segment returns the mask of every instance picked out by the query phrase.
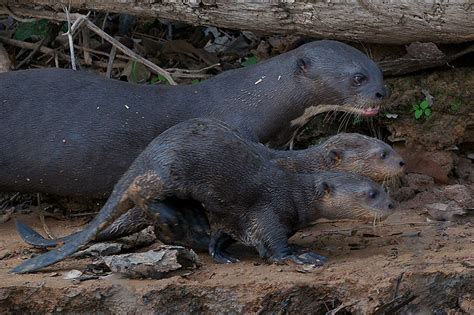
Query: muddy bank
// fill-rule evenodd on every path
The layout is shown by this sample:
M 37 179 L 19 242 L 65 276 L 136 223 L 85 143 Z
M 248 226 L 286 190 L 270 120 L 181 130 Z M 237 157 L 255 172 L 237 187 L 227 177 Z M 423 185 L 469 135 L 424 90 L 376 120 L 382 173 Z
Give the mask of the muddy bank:
M 437 311 L 444 313 L 463 312 L 472 313 L 474 285 L 474 237 L 469 216 L 455 222 L 429 223 L 415 210 L 401 210 L 381 226 L 376 227 L 358 222 L 321 222 L 297 234 L 293 239 L 295 243 L 307 246 L 330 258 L 329 264 L 320 268 L 307 268 L 299 266 L 280 266 L 264 264 L 254 252 L 237 246 L 232 249 L 243 262 L 236 265 L 215 265 L 206 254 L 199 253 L 204 266 L 192 272 L 183 270 L 183 274 L 160 280 L 129 280 L 115 274 L 77 283 L 63 279 L 64 274 L 72 269 L 86 270 L 94 259 L 69 259 L 40 273 L 29 275 L 10 275 L 7 270 L 36 252 L 20 241 L 14 232 L 13 222 L 4 224 L 0 233 L 0 246 L 4 257 L 0 269 L 0 312 L 16 311 L 23 312 L 149 312 L 159 313 L 194 312 L 214 313 L 218 312 L 281 313 L 300 312 L 322 314 L 332 311 L 339 314 L 362 313 L 375 313 Z M 56 234 L 63 234 L 80 227 L 80 222 L 66 222 L 48 219 L 47 223 Z M 24 215 L 19 217 L 41 230 L 36 215 Z

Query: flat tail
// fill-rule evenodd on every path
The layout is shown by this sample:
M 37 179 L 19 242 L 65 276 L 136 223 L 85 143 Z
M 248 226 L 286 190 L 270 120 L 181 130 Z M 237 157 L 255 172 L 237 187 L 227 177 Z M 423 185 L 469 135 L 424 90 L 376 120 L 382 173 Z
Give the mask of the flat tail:
M 72 240 L 63 246 L 59 247 L 48 252 L 25 261 L 14 268 L 10 271 L 13 273 L 19 274 L 31 272 L 51 265 L 71 255 L 77 251 L 81 246 L 88 242 L 95 233 L 90 233 L 95 231 L 86 230 L 81 232 L 77 233 L 76 237 Z
M 15 224 L 17 232 L 24 241 L 28 244 L 34 247 L 39 248 L 46 248 L 55 247 L 62 244 L 66 241 L 68 237 L 64 238 L 54 239 L 46 239 L 32 228 L 26 224 L 20 221 L 16 221 Z

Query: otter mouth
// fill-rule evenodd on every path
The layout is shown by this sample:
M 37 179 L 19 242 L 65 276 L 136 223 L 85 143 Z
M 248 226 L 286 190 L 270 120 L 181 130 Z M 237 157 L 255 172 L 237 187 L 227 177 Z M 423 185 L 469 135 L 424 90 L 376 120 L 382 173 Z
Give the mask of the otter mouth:
M 377 105 L 373 104 L 373 105 L 363 107 L 359 105 L 352 106 L 346 105 L 320 105 L 314 108 L 311 112 L 311 117 L 321 113 L 333 111 L 338 112 L 344 112 L 353 114 L 358 115 L 364 117 L 373 117 L 380 113 L 381 105 Z
M 365 117 L 371 117 L 376 116 L 379 112 L 380 110 L 380 106 L 373 106 L 375 107 L 370 107 L 362 109 L 361 111 L 361 115 Z
M 375 106 L 363 107 L 365 108 L 349 107 L 345 107 L 339 110 L 346 112 L 347 112 L 358 115 L 364 117 L 372 117 L 377 115 L 380 111 L 381 106 L 379 105 L 373 105 Z
M 371 223 L 375 225 L 387 219 L 392 213 L 392 211 L 376 211 L 378 212 L 373 212 L 367 213 L 358 217 L 359 220 L 366 223 Z

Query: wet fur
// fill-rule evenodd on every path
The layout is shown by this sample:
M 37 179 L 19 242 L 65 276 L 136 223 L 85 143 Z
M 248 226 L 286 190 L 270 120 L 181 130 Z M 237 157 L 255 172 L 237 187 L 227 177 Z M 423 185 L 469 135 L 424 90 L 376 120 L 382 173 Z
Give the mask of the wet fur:
M 284 151 L 270 149 L 260 144 L 249 142 L 259 153 L 287 170 L 298 173 L 311 173 L 324 170 L 342 170 L 368 177 L 377 182 L 383 182 L 388 178 L 393 178 L 404 172 L 403 160 L 389 145 L 377 139 L 358 134 L 341 133 L 331 137 L 321 144 L 304 150 Z M 150 225 L 155 225 L 155 233 L 160 240 L 166 243 L 186 246 L 201 250 L 206 250 L 209 244 L 210 230 L 208 220 L 203 209 L 202 205 L 192 200 L 182 200 L 176 199 L 154 204 L 153 211 L 167 213 L 158 222 L 145 211 L 135 208 L 125 214 L 98 235 L 97 240 L 108 240 L 124 236 L 133 232 L 137 232 Z M 74 235 L 54 240 L 47 240 L 37 235 L 33 236 L 30 228 L 20 225 L 18 232 L 27 243 L 37 247 L 54 247 L 57 243 L 62 243 Z M 381 156 L 382 152 L 385 156 L 382 160 Z
M 219 119 L 238 129 L 245 138 L 279 147 L 286 145 L 303 122 L 294 126 L 290 123 L 303 115 L 306 122 L 310 117 L 304 114 L 306 108 L 323 104 L 334 104 L 349 108 L 362 107 L 381 102 L 375 95 L 384 91 L 381 71 L 375 63 L 357 49 L 336 41 L 316 41 L 252 66 L 225 72 L 197 85 L 183 86 L 163 86 L 139 85 L 108 79 L 86 72 L 61 69 L 48 69 L 17 71 L 0 74 L 0 104 L 2 112 L 0 122 L 0 191 L 41 192 L 72 196 L 105 197 L 141 151 L 157 136 L 169 127 L 191 118 L 204 117 Z M 364 86 L 356 87 L 351 85 L 353 72 L 364 72 L 369 79 Z
M 304 258 L 298 258 L 287 243 L 288 237 L 298 229 L 321 217 L 330 218 L 372 216 L 385 216 L 393 211 L 393 202 L 380 186 L 368 179 L 354 174 L 328 171 L 311 174 L 298 174 L 281 167 L 260 153 L 254 144 L 241 137 L 228 126 L 218 121 L 203 119 L 194 119 L 179 124 L 169 129 L 153 140 L 134 162 L 117 184 L 105 205 L 91 223 L 63 246 L 24 262 L 11 271 L 18 273 L 31 272 L 52 264 L 72 254 L 89 241 L 118 217 L 132 207 L 137 206 L 147 211 L 158 202 L 165 201 L 169 198 L 192 199 L 202 204 L 209 219 L 213 241 L 227 235 L 234 239 L 255 247 L 263 258 L 277 262 L 289 259 L 304 263 Z M 210 254 L 221 253 L 224 248 L 209 248 Z M 367 198 L 368 192 L 376 192 L 373 199 Z M 320 260 L 313 256 L 310 261 Z M 357 209 L 353 214 L 351 208 Z

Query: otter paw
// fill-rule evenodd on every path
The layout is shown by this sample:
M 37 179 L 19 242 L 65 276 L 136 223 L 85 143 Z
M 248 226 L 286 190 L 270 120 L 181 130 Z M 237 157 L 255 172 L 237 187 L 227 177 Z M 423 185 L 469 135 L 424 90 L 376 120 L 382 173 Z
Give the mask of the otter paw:
M 327 262 L 328 258 L 324 256 L 318 254 L 314 252 L 308 251 L 308 249 L 304 247 L 295 244 L 291 244 L 290 247 L 292 254 L 301 257 L 304 259 L 320 260 L 322 263 Z
M 213 258 L 216 263 L 222 264 L 226 264 L 235 263 L 239 262 L 239 260 L 233 257 L 226 253 L 220 252 L 213 254 Z
M 296 254 L 286 256 L 279 258 L 271 258 L 271 262 L 278 264 L 287 264 L 291 263 L 299 265 L 308 264 L 314 265 L 317 266 L 322 266 L 324 263 L 323 259 L 328 260 L 326 258 L 317 254 L 311 252 L 307 252 L 299 255 L 294 255 Z
M 317 266 L 322 266 L 328 259 L 325 257 L 313 252 L 306 252 L 299 255 L 297 256 L 306 264 L 311 264 Z

